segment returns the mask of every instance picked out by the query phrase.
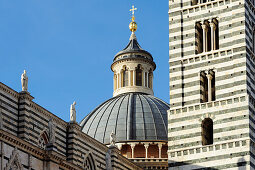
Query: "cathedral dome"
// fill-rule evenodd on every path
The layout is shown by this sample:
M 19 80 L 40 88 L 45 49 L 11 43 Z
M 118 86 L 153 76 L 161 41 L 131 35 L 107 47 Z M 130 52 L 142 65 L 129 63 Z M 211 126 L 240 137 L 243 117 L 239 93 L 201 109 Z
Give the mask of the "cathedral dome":
M 106 101 L 97 107 L 97 108 L 84 118 L 80 124 L 82 128 L 82 131 L 101 142 L 107 144 L 110 142 L 110 135 L 112 131 L 116 136 L 116 142 L 133 141 L 154 141 L 167 140 L 167 110 L 169 109 L 169 105 L 161 100 L 151 95 L 140 93 L 125 93 L 112 98 Z

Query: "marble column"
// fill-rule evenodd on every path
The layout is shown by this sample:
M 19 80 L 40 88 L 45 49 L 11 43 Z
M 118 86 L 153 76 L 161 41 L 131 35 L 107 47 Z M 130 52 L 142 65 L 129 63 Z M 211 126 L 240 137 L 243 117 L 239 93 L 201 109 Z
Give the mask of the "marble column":
M 208 72 L 207 76 L 206 74 L 208 81 L 208 102 L 211 102 L 212 100 L 212 80 L 213 76 Z
M 145 150 L 145 154 L 146 152 L 145 157 L 146 158 L 148 158 L 148 150 L 149 144 L 147 143 L 144 144 Z
M 117 76 L 116 85 L 116 89 L 120 88 L 119 87 L 119 73 L 117 73 L 116 76 Z
M 147 80 L 147 87 L 149 87 L 149 72 L 146 72 Z
M 146 72 L 147 71 L 143 70 L 143 74 L 142 78 L 143 82 L 142 86 L 146 87 Z
M 134 143 L 132 143 L 130 144 L 132 152 L 131 158 L 134 158 L 134 149 L 136 144 Z
M 133 86 L 136 86 L 136 70 L 133 70 Z
M 131 70 L 129 70 L 128 73 L 128 86 L 131 86 L 131 79 L 132 81 L 131 74 Z
M 120 87 L 123 87 L 123 71 L 122 71 L 118 74 L 120 74 Z
M 203 33 L 203 52 L 207 52 L 208 50 L 208 49 L 207 46 L 208 48 L 207 42 L 208 44 L 207 39 L 207 35 L 208 29 L 206 24 L 204 24 L 202 25 Z
M 215 45 L 216 41 L 215 32 L 216 28 L 215 24 L 212 22 L 210 23 L 211 31 L 211 50 L 215 50 L 216 48 L 216 43 Z
M 161 158 L 161 153 L 162 147 L 162 143 L 158 143 L 159 153 L 159 158 Z

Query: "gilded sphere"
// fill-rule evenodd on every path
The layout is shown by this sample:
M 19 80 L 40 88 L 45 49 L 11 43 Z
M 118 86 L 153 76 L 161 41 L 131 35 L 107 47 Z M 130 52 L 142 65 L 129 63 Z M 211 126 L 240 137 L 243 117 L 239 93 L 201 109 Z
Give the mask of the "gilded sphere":
M 135 32 L 137 30 L 137 26 L 136 22 L 132 21 L 129 25 L 129 27 L 130 31 Z

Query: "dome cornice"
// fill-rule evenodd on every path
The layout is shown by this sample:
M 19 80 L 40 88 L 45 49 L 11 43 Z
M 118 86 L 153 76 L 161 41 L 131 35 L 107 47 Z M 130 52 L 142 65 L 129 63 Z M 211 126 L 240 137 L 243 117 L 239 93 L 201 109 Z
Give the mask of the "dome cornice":
M 127 58 L 123 58 L 116 61 L 112 63 L 111 68 L 112 72 L 113 71 L 113 67 L 116 65 L 124 62 L 133 61 L 143 62 L 151 64 L 153 67 L 153 72 L 156 68 L 156 65 L 154 61 L 152 61 L 142 58 L 131 57 Z

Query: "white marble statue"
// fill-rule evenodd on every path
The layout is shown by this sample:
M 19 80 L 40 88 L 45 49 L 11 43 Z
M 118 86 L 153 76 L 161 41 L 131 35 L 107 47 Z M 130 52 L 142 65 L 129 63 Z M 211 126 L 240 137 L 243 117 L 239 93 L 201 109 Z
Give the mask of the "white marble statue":
M 28 89 L 28 78 L 26 74 L 26 70 L 24 70 L 24 72 L 21 76 L 22 92 L 23 91 L 27 91 Z
M 76 102 L 74 101 L 72 105 L 71 103 L 70 112 L 70 121 L 72 122 L 76 122 L 76 109 L 75 108 Z
M 110 144 L 111 146 L 115 146 L 116 140 L 116 136 L 113 131 L 112 131 L 110 135 Z
M 55 142 L 55 126 L 53 121 L 52 118 L 49 120 L 48 127 L 49 125 L 49 143 L 54 144 Z

